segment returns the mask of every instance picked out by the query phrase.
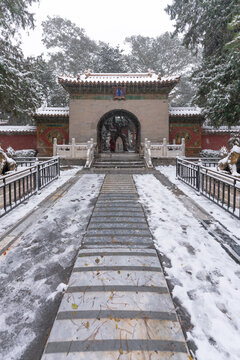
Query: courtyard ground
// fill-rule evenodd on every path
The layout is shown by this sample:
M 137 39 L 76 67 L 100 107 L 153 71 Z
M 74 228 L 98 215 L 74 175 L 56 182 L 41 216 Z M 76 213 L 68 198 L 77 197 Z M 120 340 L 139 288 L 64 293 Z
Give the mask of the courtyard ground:
M 182 200 L 152 175 L 135 175 L 134 178 L 139 196 L 139 201 L 143 205 L 156 248 L 160 252 L 162 263 L 175 303 L 185 309 L 190 318 L 191 325 L 187 327 L 187 339 L 194 342 L 196 349 L 195 354 L 198 360 L 238 360 L 240 349 L 239 341 L 240 319 L 239 297 L 240 293 L 240 266 L 226 253 L 215 239 L 185 207 Z M 2 311 L 0 315 L 1 331 L 0 329 L 1 347 L 0 354 L 2 358 L 11 360 L 22 359 L 27 360 L 40 358 L 64 291 L 67 289 L 68 280 L 103 181 L 105 175 L 88 174 L 80 173 L 79 178 L 61 197 L 27 228 L 18 240 L 0 259 L 0 284 L 1 292 L 0 302 Z M 235 241 L 239 241 L 239 221 L 206 199 L 200 199 L 201 205 L 228 228 Z M 174 167 L 162 167 L 158 169 L 195 200 L 197 195 L 185 185 L 177 182 L 174 173 Z M 13 223 L 13 219 L 20 219 L 20 206 L 1 220 L 3 233 Z M 33 196 L 26 205 L 32 212 L 35 205 L 30 205 L 36 201 Z M 51 192 L 46 188 L 46 197 Z M 45 197 L 43 189 L 41 196 Z

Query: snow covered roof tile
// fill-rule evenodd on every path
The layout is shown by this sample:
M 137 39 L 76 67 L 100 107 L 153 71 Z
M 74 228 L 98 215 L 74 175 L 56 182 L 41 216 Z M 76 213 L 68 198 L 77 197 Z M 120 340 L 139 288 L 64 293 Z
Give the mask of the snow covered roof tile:
M 88 70 L 83 73 L 84 74 L 80 74 L 76 77 L 64 76 L 59 76 L 59 82 L 62 83 L 74 84 L 87 83 L 102 83 L 106 84 L 117 83 L 133 83 L 138 82 L 136 83 L 157 82 L 163 84 L 178 82 L 180 78 L 180 75 L 171 76 L 167 76 L 161 77 L 161 75 L 149 70 L 147 73 L 93 73 Z
M 202 114 L 202 109 L 198 107 L 169 107 L 169 115 L 172 116 L 182 117 L 195 116 L 201 116 Z
M 21 133 L 32 134 L 36 133 L 36 126 L 31 126 L 25 125 L 27 126 L 17 125 L 3 125 L 5 126 L 0 126 L 0 133 L 4 134 L 15 133 Z
M 38 109 L 37 109 L 35 113 L 35 116 L 41 117 L 40 116 L 54 117 L 59 116 L 63 117 L 68 117 L 69 115 L 69 107 L 42 107 Z
M 216 128 L 212 126 L 208 126 L 204 125 L 202 129 L 204 133 L 232 133 L 240 131 L 240 126 L 234 126 L 230 127 L 226 126 L 221 126 L 218 128 Z

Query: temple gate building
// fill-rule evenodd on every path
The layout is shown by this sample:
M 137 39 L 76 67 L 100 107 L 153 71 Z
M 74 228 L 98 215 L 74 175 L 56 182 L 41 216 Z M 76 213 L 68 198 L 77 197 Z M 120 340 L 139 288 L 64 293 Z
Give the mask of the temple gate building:
M 96 145 L 95 152 L 99 154 L 111 152 L 129 152 L 142 153 L 145 137 L 153 144 L 160 144 L 164 142 L 171 144 L 180 144 L 183 138 L 185 139 L 185 156 L 199 156 L 199 152 L 203 149 L 219 150 L 222 146 L 226 146 L 232 132 L 238 131 L 237 127 L 230 128 L 226 127 L 215 128 L 203 125 L 204 119 L 200 109 L 196 107 L 170 107 L 169 102 L 169 94 L 180 81 L 180 76 L 162 76 L 151 71 L 144 73 L 92 73 L 89 69 L 76 77 L 70 77 L 62 76 L 58 78 L 59 82 L 68 93 L 70 98 L 68 107 L 41 107 L 34 115 L 36 126 L 10 126 L 6 124 L 0 124 L 0 146 L 4 149 L 11 145 L 15 150 L 26 149 L 36 149 L 39 156 L 51 156 L 53 152 L 53 139 L 56 138 L 58 144 L 70 144 L 74 138 L 76 143 L 86 144 L 91 138 Z
M 97 152 L 99 153 L 111 151 L 111 141 L 115 143 L 115 151 L 128 151 L 141 152 L 141 143 L 147 138 L 153 143 L 161 143 L 164 138 L 169 142 L 181 143 L 181 139 L 185 137 L 186 141 L 187 153 L 193 155 L 197 155 L 201 149 L 201 126 L 203 119 L 199 108 L 169 108 L 168 95 L 180 80 L 180 76 L 162 76 L 151 71 L 144 73 L 93 73 L 89 70 L 75 78 L 69 77 L 59 77 L 58 81 L 70 95 L 69 108 L 40 108 L 35 115 L 37 126 L 37 144 L 39 153 L 51 155 L 52 151 L 52 138 L 58 138 L 58 144 L 69 142 L 74 137 L 77 144 L 87 142 L 91 137 L 97 144 Z

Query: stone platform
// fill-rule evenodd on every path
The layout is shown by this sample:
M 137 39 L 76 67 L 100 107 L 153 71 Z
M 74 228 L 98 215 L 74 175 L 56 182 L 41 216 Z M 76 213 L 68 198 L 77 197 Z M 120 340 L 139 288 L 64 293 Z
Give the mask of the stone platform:
M 118 174 L 106 176 L 89 224 L 82 248 L 80 250 L 71 275 L 68 288 L 64 296 L 46 346 L 42 359 L 47 360 L 77 359 L 100 360 L 138 360 L 142 359 L 161 360 L 185 360 L 189 359 L 186 343 L 178 320 L 157 253 L 155 249 L 142 206 L 138 201 L 138 195 L 131 175 Z

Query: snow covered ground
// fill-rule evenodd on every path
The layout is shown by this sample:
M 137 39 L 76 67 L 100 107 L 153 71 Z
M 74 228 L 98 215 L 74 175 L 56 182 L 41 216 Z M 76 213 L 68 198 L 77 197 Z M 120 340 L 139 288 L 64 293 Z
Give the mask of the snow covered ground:
M 7 254 L 0 257 L 0 340 L 1 344 L 0 351 L 0 359 L 13 360 L 30 360 L 39 359 L 58 307 L 61 296 L 61 291 L 65 289 L 75 257 L 80 246 L 88 221 L 93 209 L 95 199 L 99 192 L 103 179 L 103 175 L 86 174 L 82 176 L 58 202 L 44 213 L 44 217 L 39 219 L 26 230 L 18 244 L 12 247 Z M 39 202 L 32 197 L 28 204 L 18 208 L 2 220 L 6 223 L 6 219 L 12 217 L 16 220 L 25 212 L 33 208 Z M 66 180 L 70 172 L 63 173 L 62 178 L 43 190 L 41 195 L 35 196 L 40 200 Z
M 42 189 L 38 194 L 34 195 L 10 212 L 0 219 L 0 236 L 6 231 L 13 225 L 22 218 L 28 213 L 30 212 L 43 201 L 46 197 L 52 193 L 65 183 L 80 170 L 82 169 L 82 166 L 74 166 L 69 169 L 63 169 L 60 174 L 60 177 Z
M 176 180 L 176 167 L 172 165 L 168 166 L 159 166 L 155 168 L 166 176 L 173 183 L 181 190 L 190 197 L 202 207 L 209 213 L 217 220 L 225 226 L 231 234 L 235 235 L 236 237 L 240 239 L 240 221 L 221 208 L 210 200 L 203 196 L 199 196 L 196 191 L 189 186 L 185 184 L 180 180 Z
M 134 177 L 140 197 L 140 201 L 144 207 L 157 249 L 171 261 L 171 268 L 165 267 L 169 279 L 173 285 L 173 296 L 177 298 L 190 315 L 193 327 L 188 333 L 188 339 L 194 341 L 197 347 L 196 355 L 198 360 L 239 360 L 240 348 L 239 336 L 240 332 L 240 308 L 239 304 L 240 294 L 240 267 L 234 262 L 214 239 L 189 212 L 171 191 L 164 186 L 152 175 L 135 175 Z M 212 205 L 211 210 L 217 215 L 221 209 L 212 209 L 216 206 L 206 199 L 202 199 Z M 166 167 L 165 172 L 172 176 L 173 170 Z M 228 226 L 231 223 L 227 221 Z M 230 216 L 225 213 L 226 217 Z

